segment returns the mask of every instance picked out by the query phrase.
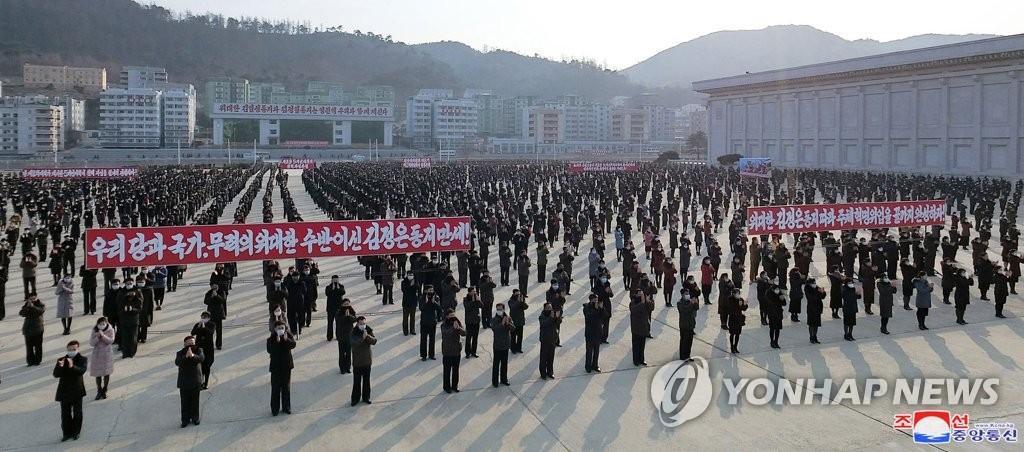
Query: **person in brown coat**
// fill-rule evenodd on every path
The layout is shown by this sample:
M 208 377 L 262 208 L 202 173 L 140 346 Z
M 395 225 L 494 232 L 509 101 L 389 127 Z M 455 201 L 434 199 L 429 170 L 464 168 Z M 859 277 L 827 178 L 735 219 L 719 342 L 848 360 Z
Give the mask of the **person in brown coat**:
M 459 382 L 459 368 L 462 348 L 461 337 L 467 334 L 460 320 L 456 317 L 454 309 L 448 308 L 445 313 L 445 321 L 441 324 L 442 346 L 443 382 L 443 388 L 446 393 L 459 392 L 458 386 Z
M 350 333 L 350 337 L 354 382 L 351 399 L 352 406 L 356 406 L 359 402 L 361 397 L 362 401 L 368 404 L 372 403 L 370 399 L 370 372 L 372 364 L 372 351 L 371 346 L 376 344 L 377 340 L 373 334 L 373 330 L 366 323 L 365 316 L 358 316 L 357 324 Z

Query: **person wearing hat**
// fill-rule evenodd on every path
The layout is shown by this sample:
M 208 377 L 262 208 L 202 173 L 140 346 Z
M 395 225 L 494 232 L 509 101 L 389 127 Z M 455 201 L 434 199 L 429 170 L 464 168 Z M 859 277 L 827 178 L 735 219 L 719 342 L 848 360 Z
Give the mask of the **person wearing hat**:
M 201 313 L 200 321 L 193 326 L 190 337 L 193 339 L 193 344 L 197 345 L 202 351 L 201 367 L 202 377 L 201 390 L 208 389 L 208 385 L 212 367 L 215 358 L 214 351 L 214 339 L 215 329 L 209 312 L 205 311 Z
M 436 335 L 436 326 L 440 317 L 442 314 L 440 300 L 436 294 L 432 285 L 426 285 L 424 293 L 419 301 L 419 308 L 421 312 L 420 335 L 420 353 L 422 362 L 428 359 L 435 359 L 434 354 Z
M 445 320 L 441 325 L 442 342 L 443 386 L 445 393 L 459 392 L 459 368 L 462 350 L 461 336 L 467 335 L 466 330 L 459 319 L 455 316 L 455 309 L 449 308 L 445 310 Z
M 178 368 L 177 381 L 177 386 L 179 390 L 181 405 L 181 427 L 185 428 L 190 422 L 196 425 L 200 425 L 200 390 L 204 388 L 202 368 L 205 358 L 203 349 L 197 346 L 195 336 L 185 336 L 183 348 L 176 353 L 175 364 Z

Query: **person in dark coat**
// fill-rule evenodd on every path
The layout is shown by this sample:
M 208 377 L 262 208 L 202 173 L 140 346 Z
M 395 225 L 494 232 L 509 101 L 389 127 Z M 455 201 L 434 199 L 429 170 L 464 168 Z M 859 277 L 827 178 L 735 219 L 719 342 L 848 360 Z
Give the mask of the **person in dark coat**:
M 340 283 L 338 275 L 332 275 L 331 282 L 325 288 L 327 319 L 327 341 L 333 341 L 335 334 L 335 320 L 341 308 L 341 302 L 346 292 L 344 286 Z
M 401 284 L 402 298 L 403 321 L 402 325 L 403 335 L 416 335 L 416 312 L 420 295 L 420 284 L 415 281 L 415 277 L 413 273 L 405 274 Z
M 290 277 L 290 281 L 286 287 L 287 291 L 287 312 L 289 327 L 297 340 L 301 337 L 302 328 L 305 324 L 305 312 L 306 286 L 301 280 L 299 274 L 293 273 Z
M 630 323 L 632 339 L 632 350 L 633 364 L 636 366 L 646 366 L 645 353 L 646 340 L 651 332 L 651 323 L 650 316 L 655 307 L 654 302 L 644 293 L 638 290 L 633 293 L 632 299 L 629 307 L 630 311 Z
M 898 291 L 889 279 L 887 274 L 883 274 L 876 284 L 879 295 L 878 297 L 879 313 L 881 320 L 881 333 L 886 334 L 890 334 L 887 329 L 887 325 L 892 315 L 892 311 L 894 299 L 894 294 Z
M 494 291 L 497 285 L 489 275 L 489 271 L 485 268 L 482 273 L 480 286 L 478 288 L 482 305 L 481 310 L 482 328 L 487 329 L 490 327 L 490 319 L 492 316 L 492 309 L 495 300 Z
M 81 279 L 80 286 L 83 296 L 83 312 L 88 315 L 95 315 L 97 304 L 96 292 L 97 288 L 97 281 L 98 269 L 87 269 L 84 264 L 80 268 L 80 273 Z
M 63 433 L 62 442 L 71 439 L 78 440 L 80 435 L 82 426 L 82 406 L 83 398 L 87 395 L 83 377 L 88 367 L 87 358 L 79 353 L 79 341 L 71 341 L 67 344 L 65 356 L 58 359 L 53 371 L 53 377 L 59 379 L 55 399 L 61 405 L 61 425 Z
M 141 295 L 142 301 L 142 309 L 140 313 L 140 317 L 138 338 L 140 343 L 145 343 L 147 339 L 149 327 L 153 325 L 154 319 L 154 312 L 156 307 L 153 289 L 149 285 L 150 281 L 146 280 L 145 273 L 140 273 L 136 279 L 136 291 Z
M 842 288 L 844 336 L 844 339 L 849 341 L 855 340 L 852 334 L 853 328 L 856 324 L 856 315 L 859 310 L 858 304 L 858 300 L 861 299 L 861 295 L 857 289 L 855 284 L 852 280 L 848 280 Z
M 24 319 L 22 329 L 22 333 L 25 339 L 26 349 L 26 361 L 28 366 L 36 366 L 42 363 L 42 346 L 44 330 L 44 324 L 43 317 L 45 310 L 45 305 L 40 301 L 35 293 L 31 292 L 27 298 L 19 313 Z
M 550 303 L 545 303 L 541 314 L 539 317 L 539 331 L 540 357 L 539 368 L 542 379 L 554 378 L 553 371 L 553 366 L 555 350 L 559 342 L 559 327 L 562 321 L 560 312 L 556 312 Z
M 512 295 L 509 300 L 508 305 L 509 314 L 513 323 L 516 327 L 511 336 L 511 343 L 510 352 L 513 354 L 522 354 L 522 348 L 523 336 L 525 328 L 525 312 L 529 307 L 525 300 L 525 296 L 519 289 L 514 289 Z
M 746 322 L 746 317 L 744 313 L 748 308 L 746 300 L 740 296 L 740 290 L 734 290 L 731 296 L 726 299 L 726 310 L 728 317 L 728 327 L 730 343 L 730 351 L 733 355 L 739 353 L 738 345 L 742 329 Z
M 133 358 L 137 352 L 138 342 L 139 324 L 143 306 L 143 301 L 140 292 L 134 288 L 134 281 L 128 280 L 125 287 L 124 296 L 120 298 L 119 307 L 119 326 L 120 348 L 123 358 Z
M 450 308 L 445 311 L 445 319 L 441 326 L 442 344 L 443 388 L 446 393 L 459 392 L 459 371 L 462 349 L 461 337 L 466 335 L 466 330 L 455 314 L 455 310 Z
M 995 271 L 993 263 L 986 257 L 982 257 L 975 263 L 975 270 L 977 278 L 978 286 L 981 295 L 980 300 L 987 301 L 989 300 L 987 294 L 992 284 Z
M 351 372 L 351 349 L 350 334 L 357 322 L 357 315 L 348 298 L 344 298 L 341 302 L 341 306 L 337 315 L 336 322 L 336 334 L 338 339 L 339 357 L 339 368 L 341 374 L 346 374 Z
M 584 305 L 585 329 L 586 354 L 585 359 L 585 369 L 587 373 L 594 372 L 601 372 L 599 365 L 600 346 L 603 341 L 603 324 L 608 318 L 603 302 L 597 295 L 592 293 L 588 298 L 588 303 Z
M 179 390 L 181 403 L 181 428 L 186 427 L 190 422 L 196 425 L 200 425 L 200 391 L 203 386 L 203 376 L 201 368 L 205 358 L 202 348 L 198 347 L 193 336 L 187 336 L 184 340 L 184 347 L 176 353 L 175 364 L 178 368 L 177 381 L 177 386 Z
M 352 346 L 352 359 L 354 383 L 351 398 L 351 405 L 355 406 L 359 403 L 360 399 L 367 404 L 371 403 L 370 373 L 372 365 L 372 346 L 378 343 L 373 331 L 366 323 L 365 317 L 359 315 L 356 325 L 350 333 L 350 342 Z
M 929 309 L 932 307 L 931 298 L 935 286 L 923 278 L 920 277 L 912 279 L 912 283 L 916 292 L 915 305 L 917 309 L 916 313 L 920 330 L 928 330 L 925 322 Z
M 463 301 L 463 305 L 465 312 L 465 321 L 466 337 L 465 352 L 466 358 L 474 357 L 478 357 L 477 353 L 478 337 L 480 329 L 482 303 L 480 299 L 479 294 L 475 286 L 469 286 L 468 292 Z
M 802 310 L 802 302 L 804 291 L 804 286 L 806 275 L 800 273 L 800 267 L 794 267 L 789 273 L 789 307 L 788 311 L 792 322 L 796 323 L 800 322 L 799 317 Z
M 784 308 L 787 304 L 786 295 L 783 287 L 774 284 L 765 295 L 765 299 L 766 305 L 761 309 L 766 309 L 767 313 L 770 341 L 771 348 L 781 348 L 778 342 L 782 327 L 782 320 L 784 316 Z
M 863 261 L 859 275 L 862 286 L 863 302 L 865 309 L 865 313 L 869 315 L 873 315 L 872 306 L 875 302 L 875 293 L 876 277 L 879 273 L 878 268 L 870 261 Z
M 804 288 L 804 294 L 807 301 L 807 323 L 810 343 L 815 344 L 819 344 L 817 337 L 818 330 L 821 325 L 821 318 L 824 308 L 823 302 L 826 295 L 824 288 L 818 286 L 814 279 L 808 279 Z
M 105 289 L 102 310 L 102 314 L 115 329 L 120 328 L 120 313 L 119 298 L 123 297 L 124 290 L 120 285 L 120 279 L 112 280 L 109 288 Z M 120 334 L 115 335 L 115 342 L 119 348 L 120 340 Z
M 419 302 L 419 308 L 421 312 L 420 327 L 421 338 L 420 339 L 420 351 L 421 361 L 425 361 L 428 359 L 435 359 L 436 326 L 442 314 L 440 302 L 440 298 L 436 294 L 432 285 L 427 285 Z
M 490 320 L 490 324 L 493 336 L 492 386 L 496 388 L 500 383 L 506 386 L 510 385 L 507 375 L 508 357 L 511 346 L 511 334 L 517 327 L 505 311 L 505 306 L 502 302 L 495 305 L 495 316 Z
M 830 300 L 829 306 L 832 312 L 832 319 L 839 319 L 840 317 L 838 313 L 843 306 L 842 295 L 842 288 L 844 284 L 844 277 L 839 268 L 836 268 L 827 274 L 830 284 L 830 288 L 829 292 L 830 296 L 829 300 Z
M 691 297 L 690 291 L 685 288 L 681 289 L 681 300 L 675 305 L 679 315 L 678 325 L 680 331 L 679 352 L 680 360 L 687 361 L 691 360 L 691 353 L 696 324 L 696 317 L 700 304 L 697 298 Z
M 215 329 L 209 312 L 204 311 L 201 314 L 200 322 L 195 324 L 191 331 L 194 343 L 202 349 L 204 358 L 201 365 L 203 379 L 201 389 L 208 389 L 209 380 L 213 363 L 215 359 L 214 344 L 214 337 Z
M 1006 318 L 1003 314 L 1003 308 L 1009 295 L 1009 287 L 1008 282 L 1010 277 L 1012 277 L 1012 272 L 1008 269 L 1005 270 L 999 269 L 993 273 L 994 304 L 995 308 L 995 316 L 998 318 Z
M 956 316 L 956 323 L 962 325 L 968 324 L 964 320 L 965 310 L 970 303 L 969 298 L 969 287 L 974 285 L 974 279 L 966 274 L 966 269 L 960 269 L 954 278 L 954 305 Z
M 204 296 L 204 303 L 207 307 L 207 311 L 210 317 L 211 323 L 216 335 L 215 344 L 219 351 L 222 347 L 222 333 L 223 321 L 226 317 L 226 296 L 222 289 L 215 283 L 211 282 L 210 289 Z
M 271 411 L 273 416 L 277 416 L 280 411 L 291 415 L 290 402 L 290 384 L 291 372 L 294 367 L 292 352 L 296 345 L 295 341 L 287 331 L 286 323 L 278 321 L 275 325 L 274 333 L 266 340 L 266 351 L 270 355 L 269 370 L 271 374 Z

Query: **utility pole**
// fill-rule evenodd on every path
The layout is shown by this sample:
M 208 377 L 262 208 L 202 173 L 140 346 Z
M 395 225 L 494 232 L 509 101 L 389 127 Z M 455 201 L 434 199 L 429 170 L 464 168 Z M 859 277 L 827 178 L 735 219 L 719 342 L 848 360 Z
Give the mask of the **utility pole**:
M 181 166 L 181 153 L 180 140 L 181 139 L 177 140 L 177 165 Z

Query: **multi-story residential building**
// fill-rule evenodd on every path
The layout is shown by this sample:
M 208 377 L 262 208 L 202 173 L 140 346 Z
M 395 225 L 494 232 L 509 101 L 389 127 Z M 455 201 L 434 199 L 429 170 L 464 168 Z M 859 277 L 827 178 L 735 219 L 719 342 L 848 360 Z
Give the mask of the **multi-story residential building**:
M 206 111 L 211 111 L 214 104 L 221 103 L 247 103 L 252 102 L 250 92 L 251 87 L 249 81 L 243 78 L 221 77 L 216 77 L 208 80 L 205 85 L 205 94 L 204 98 Z
M 64 107 L 50 104 L 47 98 L 41 97 L 15 97 L 0 99 L 0 153 L 33 154 L 43 152 L 56 152 L 64 148 L 63 123 Z
M 524 110 L 524 133 L 522 137 L 524 141 L 531 142 L 537 144 L 558 144 L 565 141 L 565 114 L 564 110 L 558 108 L 544 107 L 530 107 Z
M 674 141 L 676 138 L 676 110 L 660 105 L 647 104 L 640 107 L 648 113 L 650 125 L 650 141 Z
M 166 69 L 157 67 L 135 66 L 123 66 L 120 75 L 120 86 L 127 88 L 142 88 L 158 86 L 168 82 L 168 75 Z
M 640 144 L 651 141 L 650 134 L 650 116 L 648 112 L 642 109 L 617 109 L 612 112 L 611 129 L 611 137 L 612 141 L 620 141 L 632 144 Z
M 249 84 L 249 102 L 254 103 L 272 103 L 272 95 L 275 93 L 286 93 L 286 89 L 284 85 L 280 83 L 260 83 L 254 82 Z
M 452 149 L 461 150 L 470 147 L 476 135 L 478 117 L 475 102 L 469 99 L 439 99 L 432 102 L 432 142 L 441 149 Z
M 160 147 L 163 129 L 162 119 L 163 91 L 151 88 L 113 88 L 102 92 L 100 99 L 100 144 L 105 147 L 132 147 L 153 148 Z
M 356 106 L 394 106 L 395 98 L 394 87 L 385 85 L 371 85 L 367 86 L 358 86 L 354 96 L 351 100 L 351 105 Z
M 453 97 L 453 91 L 444 89 L 421 89 L 418 93 L 407 100 L 406 111 L 407 120 L 406 131 L 406 137 L 411 140 L 411 145 L 418 149 L 431 149 L 434 143 L 433 136 L 433 103 L 438 100 L 445 99 Z
M 166 84 L 163 91 L 162 125 L 163 131 L 162 146 L 166 147 L 179 146 L 188 147 L 194 141 L 196 116 L 196 93 L 194 87 L 190 84 Z
M 52 84 L 55 89 L 66 90 L 78 87 L 88 90 L 102 90 L 107 88 L 107 76 L 105 68 L 94 68 L 58 66 L 34 65 L 25 63 L 23 67 L 23 82 L 26 87 L 45 87 Z

